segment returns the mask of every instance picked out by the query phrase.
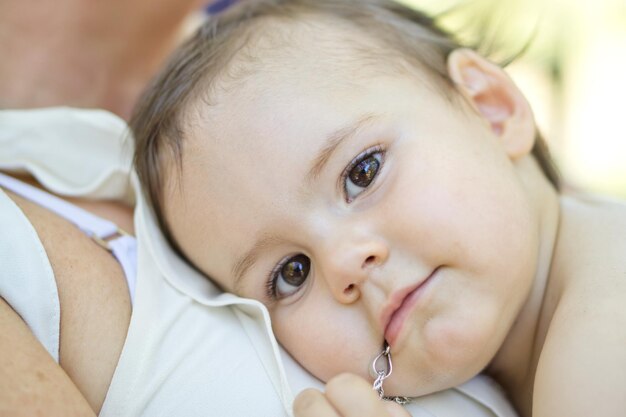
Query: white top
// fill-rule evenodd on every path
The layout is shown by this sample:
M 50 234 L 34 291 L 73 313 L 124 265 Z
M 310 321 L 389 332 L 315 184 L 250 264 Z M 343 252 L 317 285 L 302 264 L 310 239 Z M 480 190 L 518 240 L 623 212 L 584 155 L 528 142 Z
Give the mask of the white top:
M 136 201 L 135 227 L 138 244 L 138 267 L 135 299 L 128 335 L 108 393 L 101 411 L 100 416 L 196 416 L 273 417 L 290 415 L 293 395 L 306 386 L 322 386 L 280 349 L 271 331 L 268 312 L 261 303 L 223 293 L 174 254 L 159 231 L 151 212 L 139 192 L 137 177 L 130 173 L 131 149 L 126 140 L 127 128 L 122 120 L 105 111 L 51 108 L 38 110 L 0 112 L 0 169 L 29 171 L 45 186 L 58 194 L 122 200 L 128 202 Z M 21 316 L 54 357 L 54 336 L 58 360 L 59 305 L 52 270 L 34 231 L 16 207 L 0 192 L 0 222 L 9 212 L 14 226 L 9 235 L 0 223 L 0 295 L 5 296 L 5 287 L 18 288 L 25 283 L 16 277 L 30 275 L 29 291 L 13 290 L 13 299 L 24 305 L 26 294 L 35 292 L 35 298 L 26 298 L 29 314 Z M 414 416 L 514 417 L 515 413 L 505 399 L 501 390 L 486 377 L 480 376 L 459 387 L 425 397 L 407 407 Z M 21 257 L 5 256 L 4 248 L 15 240 L 27 243 Z M 19 272 L 24 264 L 37 265 L 32 271 Z

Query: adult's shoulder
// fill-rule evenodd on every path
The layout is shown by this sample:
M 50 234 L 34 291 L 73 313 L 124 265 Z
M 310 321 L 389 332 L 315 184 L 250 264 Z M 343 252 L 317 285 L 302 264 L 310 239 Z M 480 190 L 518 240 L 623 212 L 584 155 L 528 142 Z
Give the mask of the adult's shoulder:
M 105 397 L 125 339 L 130 317 L 130 305 L 128 289 L 122 269 L 113 256 L 98 245 L 73 224 L 42 207 L 10 192 L 2 193 L 11 200 L 15 208 L 12 213 L 14 221 L 22 224 L 12 234 L 3 236 L 3 241 L 10 244 L 12 238 L 31 245 L 14 246 L 12 263 L 18 271 L 34 263 L 41 264 L 41 268 L 46 274 L 38 272 L 31 280 L 30 292 L 14 299 L 6 299 L 15 310 L 29 312 L 19 316 L 37 338 L 42 346 L 48 348 L 52 360 L 57 360 L 65 373 L 82 393 L 94 410 L 99 410 Z M 9 292 L 16 287 L 14 282 L 6 282 Z M 48 309 L 41 300 L 50 301 L 51 305 Z M 56 338 L 56 353 L 54 344 L 47 340 Z

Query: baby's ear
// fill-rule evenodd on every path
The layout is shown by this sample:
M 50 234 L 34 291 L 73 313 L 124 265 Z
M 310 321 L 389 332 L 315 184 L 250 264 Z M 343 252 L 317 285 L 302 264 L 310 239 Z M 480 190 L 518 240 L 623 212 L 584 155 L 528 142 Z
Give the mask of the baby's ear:
M 476 111 L 482 117 L 489 123 L 494 134 L 500 137 L 506 152 L 513 160 L 529 153 L 533 147 L 535 134 L 535 123 L 529 104 L 521 92 L 503 69 L 469 49 L 456 49 L 448 56 L 448 72 L 457 89 L 461 94 Z

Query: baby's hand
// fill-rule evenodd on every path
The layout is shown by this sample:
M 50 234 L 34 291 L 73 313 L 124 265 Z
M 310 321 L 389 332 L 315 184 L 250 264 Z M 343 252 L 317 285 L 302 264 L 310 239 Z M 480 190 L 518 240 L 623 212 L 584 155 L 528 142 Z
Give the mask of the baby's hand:
M 295 417 L 411 417 L 401 406 L 393 402 L 381 401 L 377 394 L 365 380 L 352 374 L 341 374 L 328 382 L 324 393 L 314 389 L 308 389 L 301 392 L 296 398 L 293 406 Z

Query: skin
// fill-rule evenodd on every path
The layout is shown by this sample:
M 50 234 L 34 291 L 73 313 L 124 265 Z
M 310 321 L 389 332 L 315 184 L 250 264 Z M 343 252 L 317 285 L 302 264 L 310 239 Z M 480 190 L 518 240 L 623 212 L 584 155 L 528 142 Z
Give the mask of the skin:
M 0 379 L 2 411 L 12 415 L 34 415 L 37 410 L 45 410 L 47 415 L 86 415 L 100 410 L 124 343 L 131 313 L 130 302 L 125 277 L 118 262 L 109 254 L 76 227 L 39 206 L 13 194 L 9 194 L 34 227 L 45 249 L 57 282 L 61 312 L 60 331 L 59 364 L 55 363 L 29 331 L 26 325 L 4 300 L 0 299 L 2 310 L 2 360 L 6 365 Z M 34 354 L 25 354 L 24 350 Z
M 325 381 L 344 371 L 369 379 L 368 366 L 386 338 L 380 312 L 396 292 L 430 278 L 392 345 L 394 372 L 384 385 L 388 394 L 418 396 L 462 383 L 485 368 L 505 386 L 522 415 L 546 416 L 581 415 L 575 398 L 586 398 L 593 388 L 580 382 L 589 376 L 609 379 L 622 387 L 626 378 L 608 364 L 626 366 L 624 321 L 624 262 L 612 246 L 626 250 L 623 237 L 607 227 L 599 231 L 591 226 L 612 212 L 609 223 L 626 232 L 624 207 L 575 209 L 579 202 L 557 195 L 529 154 L 534 141 L 534 121 L 527 101 L 502 70 L 469 50 L 455 51 L 449 58 L 449 73 L 461 100 L 451 103 L 419 72 L 369 72 L 359 67 L 357 58 L 339 65 L 310 32 L 290 28 L 296 46 L 287 54 L 269 55 L 271 71 L 263 67 L 233 88 L 222 89 L 212 99 L 212 107 L 201 104 L 195 107 L 186 139 L 181 177 L 169 184 L 165 213 L 175 239 L 192 262 L 225 289 L 267 303 L 278 340 L 308 370 Z M 268 275 L 281 261 L 302 253 L 312 261 L 309 278 L 290 295 L 275 301 L 266 294 Z M 360 155 L 376 147 L 383 149 L 382 165 L 373 182 L 364 189 L 346 196 L 341 187 L 341 173 Z M 588 282 L 594 271 L 603 271 L 603 289 L 617 287 L 607 312 L 602 310 L 602 330 L 594 329 L 582 305 L 591 308 L 609 295 Z M 351 131 L 313 180 L 306 176 L 327 140 Z M 243 255 L 261 240 L 254 262 L 237 281 L 235 271 Z M 585 330 L 591 330 L 608 357 L 591 359 Z M 614 415 L 625 404 L 618 394 L 604 394 L 610 397 L 606 415 Z M 336 25 L 327 25 L 322 33 L 341 42 Z M 570 381 L 561 381 L 565 368 L 579 377 Z M 321 405 L 335 404 L 331 398 L 316 396 Z M 582 249 L 594 248 L 595 256 L 579 255 Z M 585 235 L 567 230 L 574 225 L 584 228 Z M 570 267 L 585 258 L 584 270 Z M 598 371 L 586 373 L 586 368 L 599 363 Z M 600 255 L 609 251 L 608 268 Z M 570 325 L 574 317 L 581 327 Z
M 298 417 L 409 417 L 408 413 L 398 404 L 391 402 L 381 401 L 368 383 L 362 379 L 350 374 L 341 374 L 328 382 L 324 393 L 314 389 L 308 389 L 299 394 L 293 404 L 294 414 Z
M 23 2 L 8 0 L 0 3 L 0 50 L 12 58 L 0 66 L 0 108 L 27 108 L 62 105 L 107 109 L 125 118 L 129 116 L 138 94 L 179 38 L 181 25 L 188 14 L 207 2 L 177 0 L 88 3 L 72 0 L 38 2 L 36 9 Z M 124 341 L 130 317 L 130 307 L 125 279 L 117 261 L 69 223 L 40 207 L 9 193 L 32 224 L 41 239 L 54 271 L 59 291 L 62 315 L 61 328 L 60 364 L 55 363 L 23 321 L 4 300 L 0 299 L 0 415 L 23 416 L 95 416 L 102 405 Z M 120 203 L 73 199 L 69 201 L 132 232 L 132 208 Z M 369 399 L 370 405 L 378 401 L 367 385 L 350 378 L 336 385 L 336 393 L 357 391 L 357 398 Z M 305 401 L 310 394 L 315 396 L 307 403 L 331 405 L 330 398 L 307 390 L 300 398 Z M 296 412 L 298 417 L 323 416 L 306 406 Z M 32 177 L 17 176 L 19 180 L 39 186 Z M 368 410 L 378 417 L 385 415 L 378 406 Z M 349 403 L 343 408 L 346 412 L 360 410 Z
M 86 2 L 79 0 L 39 1 L 36 6 L 17 0 L 6 0 L 0 3 L 0 51 L 11 60 L 4 60 L 0 70 L 0 108 L 25 108 L 70 105 L 75 107 L 100 108 L 112 111 L 124 118 L 130 117 L 133 105 L 146 84 L 181 38 L 181 25 L 191 13 L 208 3 L 196 0 L 173 1 L 169 0 L 149 0 Z
M 525 156 L 533 142 L 530 112 L 506 138 L 498 137 L 489 123 L 471 113 L 469 106 L 455 105 L 413 74 L 367 75 L 354 79 L 357 63 L 334 69 L 332 59 L 304 33 L 288 62 L 275 63 L 278 72 L 260 72 L 234 91 L 217 97 L 217 106 L 199 109 L 198 126 L 189 136 L 183 160 L 182 187 L 174 189 L 166 209 L 176 239 L 193 262 L 228 290 L 267 302 L 279 341 L 308 369 L 325 381 L 342 370 L 367 377 L 369 363 L 382 347 L 384 330 L 379 321 L 382 308 L 395 291 L 415 284 L 436 273 L 404 333 L 391 348 L 398 371 L 390 379 L 387 389 L 396 394 L 421 395 L 465 381 L 488 364 L 507 334 L 529 292 L 537 271 L 538 217 L 531 206 L 513 158 Z M 266 275 L 282 258 L 302 253 L 312 260 L 312 276 L 298 293 L 275 302 L 265 297 Z M 378 146 L 385 150 L 384 163 L 373 185 L 349 203 L 337 183 L 342 171 L 363 152 Z M 362 121 L 358 130 L 335 151 L 316 180 L 307 181 L 307 173 L 328 139 Z M 232 270 L 243 253 L 263 236 L 272 236 L 235 289 Z M 235 115 L 245 123 L 228 124 Z
M 203 4 L 195 0 L 183 1 L 82 2 L 74 0 L 40 1 L 34 9 L 30 3 L 8 0 L 0 3 L 0 52 L 11 57 L 0 66 L 0 108 L 27 108 L 62 105 L 106 109 L 127 118 L 140 91 L 180 38 L 182 24 L 188 15 Z M 32 224 L 42 243 L 52 267 L 57 283 L 61 311 L 59 365 L 55 362 L 34 337 L 22 318 L 0 297 L 0 415 L 95 416 L 102 406 L 126 336 L 131 312 L 127 284 L 119 263 L 106 251 L 71 224 L 43 208 L 7 192 Z M 73 203 L 97 215 L 115 222 L 127 231 L 133 230 L 133 208 L 119 202 L 68 199 Z M 39 186 L 32 177 L 20 176 L 20 180 Z

